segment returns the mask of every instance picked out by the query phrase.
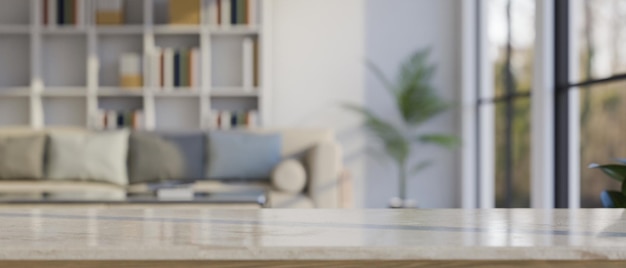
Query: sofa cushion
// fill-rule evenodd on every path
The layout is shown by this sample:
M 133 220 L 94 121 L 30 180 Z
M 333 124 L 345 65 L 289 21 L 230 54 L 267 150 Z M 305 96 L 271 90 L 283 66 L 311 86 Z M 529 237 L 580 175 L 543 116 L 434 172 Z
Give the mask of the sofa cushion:
M 49 135 L 49 140 L 47 156 L 47 177 L 51 180 L 75 180 L 107 182 L 119 185 L 128 185 L 127 166 L 127 162 L 128 140 L 129 132 L 125 130 L 119 131 L 74 133 L 70 132 L 66 133 L 52 132 Z
M 43 176 L 43 170 L 45 143 L 45 136 L 42 134 L 31 134 L 23 136 L 10 136 L 0 138 L 0 179 L 4 180 L 17 179 L 41 179 Z
M 281 156 L 281 137 L 277 134 L 258 134 L 235 131 L 215 131 L 209 133 L 208 138 L 207 155 L 208 159 L 207 170 L 207 177 L 211 179 L 234 179 L 257 180 L 268 180 L 274 167 L 280 162 Z
M 292 159 L 288 159 L 280 163 L 273 171 L 271 179 L 272 185 L 276 190 L 288 193 L 299 193 L 303 191 L 306 185 L 306 173 L 304 168 L 301 162 Z
M 177 145 L 153 133 L 139 132 L 135 132 L 131 134 L 129 142 L 129 163 L 128 167 L 130 183 L 157 182 L 174 179 L 180 179 L 184 177 L 184 167 L 185 161 Z
M 197 180 L 205 178 L 206 150 L 206 134 L 201 132 L 195 133 L 158 133 L 163 139 L 176 146 L 184 159 L 184 165 L 183 178 L 179 179 L 186 179 Z

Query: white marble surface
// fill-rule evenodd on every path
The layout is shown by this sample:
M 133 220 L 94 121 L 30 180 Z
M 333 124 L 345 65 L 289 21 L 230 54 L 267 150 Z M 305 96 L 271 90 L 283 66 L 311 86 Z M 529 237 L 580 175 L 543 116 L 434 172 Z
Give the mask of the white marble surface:
M 152 209 L 44 207 L 33 209 L 22 207 L 0 208 L 0 260 L 159 260 L 163 259 L 178 260 L 362 260 L 366 259 L 407 260 L 578 260 L 626 259 L 626 216 L 622 210 L 374 210 L 226 210 L 170 208 Z

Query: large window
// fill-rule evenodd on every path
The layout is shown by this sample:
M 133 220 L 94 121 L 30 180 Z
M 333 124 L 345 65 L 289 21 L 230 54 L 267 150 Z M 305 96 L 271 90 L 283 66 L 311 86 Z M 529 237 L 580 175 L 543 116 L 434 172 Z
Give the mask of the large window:
M 488 0 L 488 36 L 490 69 L 493 73 L 492 78 L 493 94 L 481 100 L 479 105 L 493 106 L 495 121 L 494 133 L 495 141 L 494 147 L 495 151 L 495 206 L 500 208 L 523 207 L 530 207 L 530 100 L 529 95 L 532 90 L 535 34 L 534 26 L 535 16 L 534 0 Z
M 571 13 L 570 25 L 573 29 L 571 39 L 575 46 L 570 45 L 570 49 L 574 49 L 573 58 L 569 60 L 579 68 L 573 71 L 578 80 L 589 85 L 580 87 L 570 86 L 569 90 L 578 90 L 579 99 L 569 101 L 579 101 L 578 105 L 580 148 L 570 148 L 573 153 L 580 153 L 580 206 L 588 208 L 601 207 L 599 196 L 604 189 L 619 189 L 618 184 L 594 170 L 590 170 L 586 167 L 593 162 L 606 163 L 613 162 L 618 158 L 626 158 L 626 79 L 619 74 L 626 74 L 626 0 L 583 0 L 570 7 Z M 573 180 L 578 178 L 569 178 Z

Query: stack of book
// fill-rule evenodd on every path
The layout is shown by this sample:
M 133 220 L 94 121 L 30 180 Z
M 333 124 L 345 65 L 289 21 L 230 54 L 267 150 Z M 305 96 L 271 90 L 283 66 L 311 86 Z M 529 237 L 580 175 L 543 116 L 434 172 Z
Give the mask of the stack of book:
M 169 15 L 169 23 L 177 25 L 196 25 L 200 23 L 200 11 L 201 9 L 200 0 L 169 0 L 169 9 L 168 7 Z
M 127 111 L 103 110 L 99 110 L 98 114 L 99 118 L 100 125 L 97 126 L 98 129 L 112 129 L 129 128 L 137 130 L 143 129 L 144 123 L 144 114 L 142 110 Z
M 125 53 L 121 55 L 119 63 L 120 86 L 123 88 L 139 88 L 143 86 L 142 63 L 141 59 L 141 55 L 137 53 Z
M 58 25 L 71 25 L 80 26 L 85 25 L 86 16 L 85 15 L 85 0 L 43 0 L 42 20 L 43 24 L 52 27 Z
M 213 25 L 256 25 L 258 21 L 258 9 L 259 5 L 257 0 L 209 0 L 208 4 L 206 5 L 207 23 Z
M 157 48 L 151 57 L 150 66 L 150 73 L 153 85 L 158 88 L 165 89 L 170 89 L 184 87 L 194 90 L 200 86 L 201 62 L 201 54 L 199 48 L 183 49 L 161 48 Z
M 256 128 L 259 124 L 259 116 L 258 111 L 253 110 L 253 111 L 242 112 L 232 111 L 211 111 L 210 125 L 211 129 L 217 129 L 226 130 L 236 128 Z
M 123 0 L 95 0 L 95 12 L 96 24 L 101 25 L 116 25 L 123 24 L 124 16 L 123 7 L 124 3 Z

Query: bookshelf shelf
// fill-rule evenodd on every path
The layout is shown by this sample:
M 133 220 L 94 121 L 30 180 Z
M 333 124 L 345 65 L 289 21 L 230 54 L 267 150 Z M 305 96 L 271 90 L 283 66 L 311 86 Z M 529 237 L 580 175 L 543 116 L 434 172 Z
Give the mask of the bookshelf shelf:
M 102 35 L 106 35 L 127 34 L 136 34 L 141 35 L 145 32 L 145 27 L 136 25 L 126 25 L 122 26 L 96 26 L 95 30 L 97 34 Z
M 28 34 L 32 31 L 30 26 L 26 25 L 0 25 L 0 34 Z
M 213 97 L 256 97 L 260 95 L 259 92 L 261 91 L 257 88 L 247 90 L 241 87 L 219 87 L 217 88 L 213 88 L 211 91 L 210 95 Z
M 30 88 L 26 87 L 13 87 L 9 88 L 0 88 L 0 96 L 3 97 L 26 97 L 30 96 L 31 92 L 30 93 Z
M 104 97 L 111 96 L 109 97 L 126 96 L 143 96 L 145 91 L 143 88 L 123 88 L 125 89 L 114 87 L 99 87 L 97 93 L 98 97 Z
M 271 37 L 264 28 L 272 25 L 270 16 L 260 16 L 271 10 L 272 0 L 247 0 L 256 2 L 257 12 L 247 14 L 257 18 L 253 24 L 221 25 L 214 20 L 217 13 L 211 13 L 209 4 L 227 0 L 199 0 L 198 14 L 200 23 L 195 25 L 170 24 L 172 3 L 179 4 L 178 0 L 121 0 L 123 10 L 113 23 L 103 24 L 99 16 L 100 0 L 75 0 L 72 5 L 82 8 L 74 16 L 75 24 L 58 25 L 57 21 L 72 21 L 71 17 L 57 18 L 56 11 L 48 6 L 60 2 L 45 0 L 2 0 L 0 11 L 0 109 L 0 127 L 17 125 L 34 127 L 63 126 L 96 127 L 101 120 L 98 116 L 102 110 L 119 112 L 139 110 L 143 112 L 145 128 L 149 130 L 188 129 L 209 129 L 214 111 L 242 112 L 256 111 L 265 126 L 269 123 L 265 107 L 271 107 L 264 91 L 271 88 L 271 73 L 268 55 Z M 175 66 L 180 84 L 191 86 L 162 88 L 155 79 L 157 54 L 170 49 L 177 58 Z M 121 79 L 122 73 L 128 74 L 128 64 L 121 61 L 135 55 L 132 74 L 139 79 L 129 84 L 127 78 Z M 181 54 L 191 66 L 183 70 Z M 115 1 L 101 0 L 106 6 L 116 5 Z M 254 72 L 254 86 L 249 85 Z M 128 88 L 121 85 L 140 85 Z
M 173 35 L 180 34 L 200 34 L 202 29 L 200 26 L 155 26 L 153 29 L 155 34 L 169 34 Z
M 72 87 L 53 87 L 49 88 L 45 88 L 41 93 L 42 96 L 47 97 L 83 97 L 87 96 L 87 93 L 86 88 Z

